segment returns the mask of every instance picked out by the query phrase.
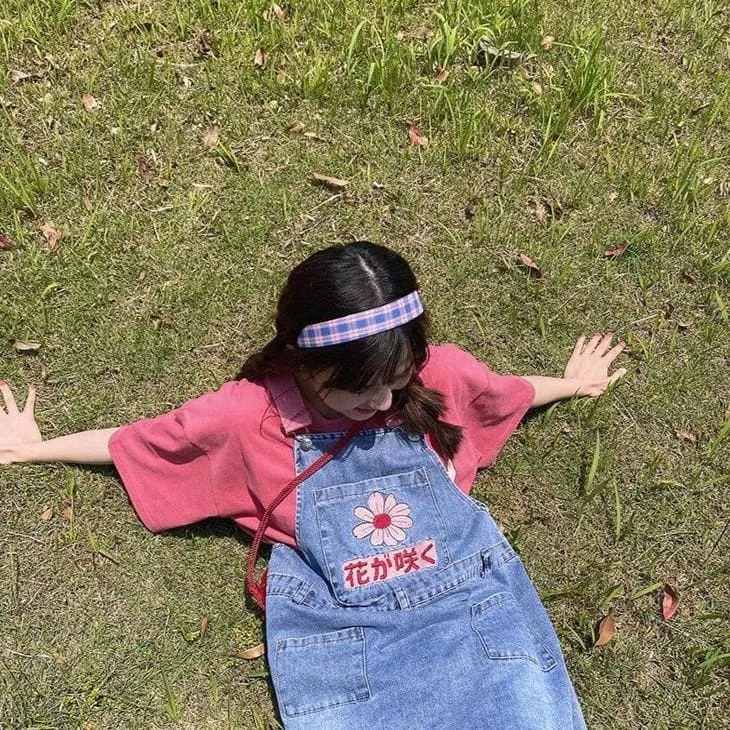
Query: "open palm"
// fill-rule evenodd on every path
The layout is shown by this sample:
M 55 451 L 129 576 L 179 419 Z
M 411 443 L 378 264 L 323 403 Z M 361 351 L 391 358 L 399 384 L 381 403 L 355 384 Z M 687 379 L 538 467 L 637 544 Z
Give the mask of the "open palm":
M 564 373 L 565 378 L 575 381 L 580 385 L 576 395 L 589 396 L 597 396 L 604 392 L 607 388 L 626 373 L 625 369 L 621 368 L 610 374 L 610 366 L 625 348 L 626 343 L 622 341 L 611 347 L 614 335 L 610 333 L 603 335 L 597 332 L 587 343 L 585 335 L 581 335 L 567 364 Z

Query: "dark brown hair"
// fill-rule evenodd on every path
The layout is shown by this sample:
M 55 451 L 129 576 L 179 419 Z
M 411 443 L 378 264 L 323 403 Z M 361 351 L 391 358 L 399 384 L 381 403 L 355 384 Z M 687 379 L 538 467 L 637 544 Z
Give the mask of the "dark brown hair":
M 429 319 L 425 313 L 399 327 L 357 340 L 327 347 L 299 349 L 296 344 L 297 337 L 305 326 L 374 308 L 398 299 L 417 289 L 416 279 L 408 263 L 397 252 L 365 240 L 334 246 L 316 252 L 292 270 L 277 303 L 276 336 L 260 350 L 247 358 L 234 379 L 256 380 L 266 375 L 285 371 L 334 369 L 325 386 L 358 393 L 375 382 L 391 383 L 407 362 L 414 364 L 414 374 L 406 387 L 394 393 L 394 407 L 398 410 L 407 430 L 412 433 L 429 433 L 437 449 L 447 458 L 453 458 L 462 439 L 462 428 L 439 420 L 445 411 L 445 400 L 440 392 L 425 387 L 418 374 L 428 359 L 427 331 Z

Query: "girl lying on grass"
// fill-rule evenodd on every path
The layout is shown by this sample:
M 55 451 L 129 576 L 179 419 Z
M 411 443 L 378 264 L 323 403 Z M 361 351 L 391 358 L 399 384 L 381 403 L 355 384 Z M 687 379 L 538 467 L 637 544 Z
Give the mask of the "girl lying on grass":
M 235 379 L 165 414 L 117 428 L 90 431 L 43 441 L 34 420 L 35 389 L 31 385 L 24 410 L 19 411 L 9 386 L 0 382 L 5 408 L 0 407 L 0 463 L 33 462 L 114 463 L 141 522 L 154 533 L 215 516 L 230 517 L 254 537 L 247 578 L 252 596 L 266 613 L 267 654 L 283 724 L 288 728 L 473 728 L 561 730 L 585 727 L 554 629 L 517 555 L 482 504 L 468 496 L 478 468 L 489 466 L 528 409 L 571 396 L 597 396 L 626 371 L 608 372 L 625 344 L 612 345 L 612 335 L 580 337 L 561 378 L 500 376 L 454 345 L 428 345 L 426 316 L 412 269 L 398 253 L 366 241 L 317 251 L 292 271 L 278 303 L 275 338 L 246 360 Z M 254 567 L 261 539 L 274 543 L 264 584 L 255 582 Z

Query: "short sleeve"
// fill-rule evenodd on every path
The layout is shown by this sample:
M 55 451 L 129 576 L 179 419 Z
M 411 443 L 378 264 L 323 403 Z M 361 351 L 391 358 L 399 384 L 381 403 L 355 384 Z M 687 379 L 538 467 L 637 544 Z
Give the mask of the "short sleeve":
M 234 394 L 235 383 L 227 383 L 221 389 L 187 402 L 177 409 L 153 418 L 144 419 L 123 427 L 113 434 L 109 443 L 110 454 L 134 508 L 143 523 L 149 530 L 156 532 L 189 524 L 221 514 L 218 502 L 223 493 L 226 514 L 232 511 L 230 494 L 239 495 L 242 501 L 245 494 L 241 452 L 234 429 L 230 428 L 231 399 Z
M 445 394 L 448 408 L 445 420 L 463 427 L 468 449 L 476 463 L 476 468 L 486 467 L 493 461 L 517 427 L 534 400 L 534 387 L 526 380 L 518 376 L 497 374 L 470 354 L 451 344 L 431 347 L 428 369 L 432 386 Z

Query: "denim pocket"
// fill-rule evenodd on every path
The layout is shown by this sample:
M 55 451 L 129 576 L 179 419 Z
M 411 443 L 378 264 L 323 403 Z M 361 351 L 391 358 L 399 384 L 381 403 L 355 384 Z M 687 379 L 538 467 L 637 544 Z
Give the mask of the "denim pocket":
M 472 607 L 472 627 L 480 639 L 490 659 L 505 660 L 526 659 L 536 664 L 544 671 L 548 671 L 556 667 L 556 661 L 543 643 L 530 627 L 524 617 L 514 596 L 508 592 L 498 592 Z
M 342 705 L 369 699 L 371 695 L 366 672 L 364 633 L 362 627 L 353 627 L 333 632 L 298 638 L 279 639 L 276 643 L 276 657 L 277 691 L 280 706 L 286 716 L 303 715 Z

